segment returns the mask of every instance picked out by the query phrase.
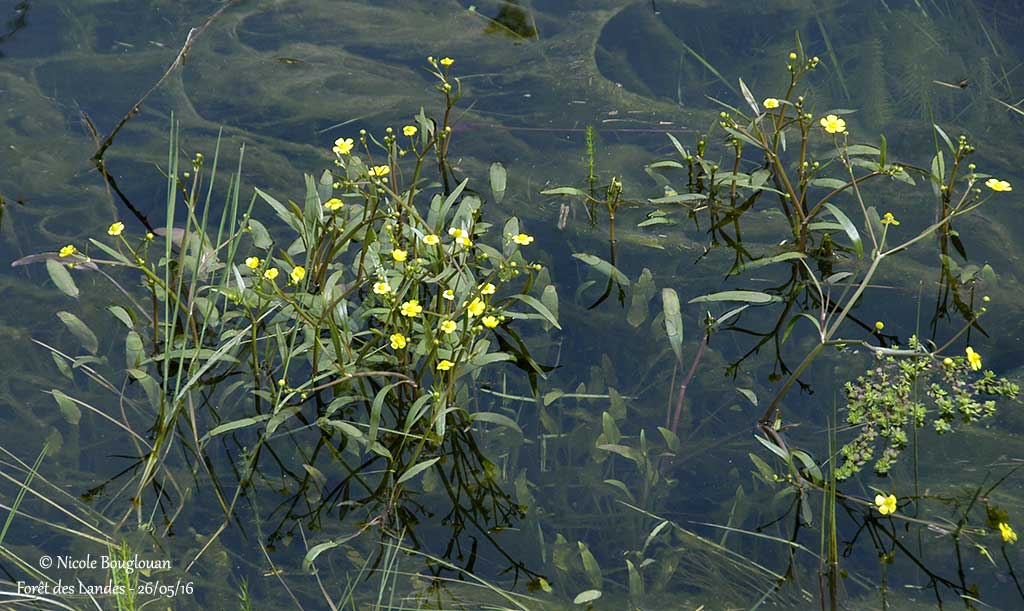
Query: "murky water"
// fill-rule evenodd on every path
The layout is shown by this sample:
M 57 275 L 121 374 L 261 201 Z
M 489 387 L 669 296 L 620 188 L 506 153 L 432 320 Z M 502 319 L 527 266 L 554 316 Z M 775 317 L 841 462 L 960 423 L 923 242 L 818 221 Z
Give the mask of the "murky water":
M 809 492 L 805 502 L 758 478 L 749 454 L 772 458 L 753 438 L 760 411 L 815 341 L 800 325 L 784 343 L 751 351 L 780 315 L 777 305 L 750 308 L 734 330 L 715 333 L 686 396 L 676 458 L 660 463 L 650 483 L 630 461 L 596 448 L 604 411 L 612 415 L 627 445 L 658 444 L 675 389 L 698 348 L 706 308 L 687 300 L 727 288 L 770 289 L 789 275 L 772 267 L 731 278 L 732 250 L 703 251 L 711 238 L 678 210 L 652 226 L 645 205 L 619 209 L 616 265 L 631 281 L 630 293 L 595 304 L 606 283 L 573 253 L 608 254 L 608 222 L 599 209 L 593 223 L 577 201 L 559 228 L 567 199 L 539 194 L 554 185 L 587 186 L 586 127 L 593 126 L 596 184 L 621 176 L 631 202 L 665 194 L 643 166 L 676 155 L 666 131 L 689 147 L 718 120 L 718 100 L 742 106 L 737 81 L 741 76 L 758 98 L 782 95 L 795 32 L 822 64 L 810 77 L 814 109 L 851 108 L 850 132 L 872 143 L 884 131 L 891 156 L 927 166 L 938 143 L 930 124 L 971 136 L 978 168 L 1016 184 L 1024 177 L 1024 116 L 1014 109 L 1024 90 L 1021 2 L 921 0 L 747 2 L 622 0 L 425 1 L 245 0 L 224 11 L 119 135 L 104 160 L 119 189 L 144 217 L 162 223 L 167 137 L 172 113 L 181 122 L 183 150 L 211 154 L 222 129 L 222 163 L 232 168 L 244 142 L 243 186 L 299 199 L 304 172 L 320 173 L 334 138 L 401 125 L 437 99 L 423 59 L 450 54 L 466 90 L 455 136 L 455 167 L 485 190 L 488 165 L 499 160 L 509 171 L 509 190 L 500 205 L 488 204 L 495 219 L 514 213 L 537 238 L 534 248 L 558 288 L 562 331 L 533 326 L 525 337 L 539 363 L 555 367 L 533 392 L 523 371 L 508 365 L 487 372 L 472 393 L 470 409 L 508 414 L 523 431 L 493 428 L 479 435 L 511 500 L 527 509 L 499 532 L 455 531 L 426 489 L 418 527 L 401 542 L 520 594 L 534 576 L 543 575 L 555 589 L 520 601 L 528 609 L 568 608 L 581 590 L 602 590 L 596 609 L 820 608 L 821 493 Z M 0 260 L 7 261 L 102 234 L 113 218 L 124 219 L 134 233 L 145 231 L 95 171 L 89 124 L 104 135 L 162 75 L 191 31 L 222 5 L 206 0 L 0 2 Z M 12 268 L 0 264 L 0 338 L 6 357 L 0 366 L 0 514 L 5 520 L 31 465 L 47 440 L 51 446 L 25 499 L 4 537 L 0 591 L 16 591 L 16 581 L 39 582 L 40 559 L 105 554 L 104 548 L 77 533 L 111 534 L 129 505 L 126 473 L 137 463 L 135 448 L 120 429 L 93 413 L 69 424 L 46 391 L 58 388 L 115 415 L 118 405 L 79 370 L 64 376 L 38 341 L 73 352 L 78 344 L 54 314 L 67 309 L 90 323 L 100 340 L 95 369 L 123 350 L 103 282 L 78 271 L 79 300 L 60 295 L 40 265 Z M 314 432 L 291 431 L 227 526 L 214 490 L 234 492 L 233 461 L 254 439 L 243 434 L 225 439 L 193 478 L 189 456 L 177 456 L 181 485 L 151 516 L 132 515 L 116 534 L 149 558 L 171 558 L 172 568 L 143 578 L 195 586 L 175 591 L 153 607 L 231 609 L 245 579 L 256 608 L 327 608 L 318 584 L 301 565 L 309 547 L 352 534 L 361 524 L 341 516 L 344 498 L 327 495 L 343 474 L 327 469 L 326 502 L 312 501 L 296 480 Z M 851 608 L 931 608 L 972 599 L 999 609 L 1023 608 L 1018 545 L 1004 545 L 997 535 L 952 537 L 910 522 L 883 523 L 862 506 L 843 505 L 837 521 L 842 600 Z M 868 474 L 844 484 L 846 494 L 873 499 L 876 489 L 928 498 L 901 509 L 917 519 L 956 524 L 974 497 L 1009 475 L 987 497 L 1024 530 L 1019 403 L 1006 402 L 996 417 L 943 438 L 926 429 L 887 480 Z M 1019 197 L 1013 191 L 955 225 L 972 265 L 991 264 L 998 278 L 979 281 L 976 296 L 989 295 L 988 312 L 968 339 L 994 371 L 1020 382 L 1024 368 Z M 852 312 L 867 333 L 877 319 L 903 344 L 911 334 L 945 339 L 964 326 L 955 311 L 937 319 L 939 250 L 929 241 L 880 271 L 866 300 Z M 828 426 L 843 404 L 842 383 L 862 373 L 869 359 L 846 352 L 821 357 L 783 404 L 787 441 L 825 463 Z M 424 556 L 400 554 L 388 590 L 395 608 L 496 608 L 501 598 L 448 570 L 432 590 Z M 335 598 L 351 582 L 361 609 L 378 600 L 380 564 L 364 575 L 359 569 L 381 553 L 380 537 L 371 532 L 323 554 L 318 575 Z M 910 227 L 926 227 L 936 216 L 931 190 L 887 183 L 864 191 Z M 632 303 L 641 281 L 654 292 L 673 287 L 683 300 L 684 367 L 679 366 L 663 330 L 660 299 Z M 764 251 L 789 235 L 779 214 L 766 205 L 743 235 L 751 249 Z M 102 570 L 52 568 L 53 579 L 103 583 Z M 642 574 L 644 594 L 631 603 L 628 561 Z M 973 511 L 968 526 L 985 529 L 984 512 Z M 647 540 L 663 519 L 675 525 Z M 71 608 L 94 608 L 80 596 Z

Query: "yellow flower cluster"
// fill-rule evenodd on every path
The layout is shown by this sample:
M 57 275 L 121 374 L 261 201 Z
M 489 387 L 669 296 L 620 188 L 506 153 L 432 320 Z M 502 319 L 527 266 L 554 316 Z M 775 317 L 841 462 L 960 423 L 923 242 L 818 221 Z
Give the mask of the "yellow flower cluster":
M 982 369 L 982 359 L 980 354 L 974 351 L 972 347 L 968 346 L 965 351 L 967 358 L 968 363 L 971 369 L 976 371 Z
M 999 522 L 998 527 L 1003 541 L 1011 544 L 1016 542 L 1018 537 L 1014 530 L 1008 523 L 1004 522 Z
M 985 182 L 985 186 L 996 192 L 1008 192 L 1012 191 L 1012 185 L 1007 181 L 994 178 L 990 178 Z
M 894 216 L 891 212 L 886 212 L 880 222 L 884 225 L 891 225 L 898 226 L 900 223 Z
M 896 512 L 897 506 L 897 498 L 893 495 L 885 496 L 880 494 L 875 497 L 874 502 L 879 513 L 883 515 L 890 515 Z
M 338 198 L 332 198 L 324 203 L 324 207 L 331 212 L 335 212 L 343 207 L 344 204 L 342 200 Z
M 63 247 L 59 251 L 59 256 L 63 258 L 72 256 L 78 252 L 74 245 L 69 244 Z
M 779 108 L 780 104 L 779 100 L 775 98 L 770 97 L 763 100 L 763 105 L 765 109 L 771 110 Z
M 846 132 L 846 124 L 845 120 L 833 114 L 830 114 L 820 120 L 820 124 L 826 132 L 831 134 L 844 133 Z
M 108 235 L 113 236 L 120 236 L 124 232 L 125 226 L 123 222 L 115 222 L 109 226 L 107 231 Z

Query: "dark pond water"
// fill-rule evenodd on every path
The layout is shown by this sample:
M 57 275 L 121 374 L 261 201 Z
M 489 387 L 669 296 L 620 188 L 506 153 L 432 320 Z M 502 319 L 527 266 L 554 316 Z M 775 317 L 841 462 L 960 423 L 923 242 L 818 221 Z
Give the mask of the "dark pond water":
M 173 62 L 190 31 L 223 5 L 205 0 L 0 0 L 0 347 L 0 524 L 0 608 L 97 608 L 86 596 L 44 595 L 53 601 L 18 599 L 18 583 L 105 584 L 106 570 L 44 566 L 43 557 L 96 558 L 109 553 L 101 541 L 125 541 L 145 558 L 171 561 L 141 580 L 185 589 L 159 591 L 152 609 L 233 609 L 246 582 L 255 609 L 328 609 L 322 589 L 345 609 L 567 609 L 580 591 L 599 590 L 594 609 L 813 609 L 829 603 L 820 560 L 824 495 L 815 488 L 800 494 L 760 476 L 750 454 L 786 472 L 756 437 L 760 413 L 817 340 L 809 325 L 796 325 L 783 344 L 773 326 L 811 303 L 757 305 L 713 336 L 688 388 L 673 459 L 659 430 L 700 344 L 705 316 L 725 313 L 728 303 L 688 304 L 694 297 L 729 289 L 768 291 L 787 282 L 791 268 L 769 266 L 730 277 L 734 253 L 678 207 L 656 218 L 647 204 L 619 208 L 614 262 L 631 283 L 597 305 L 607 280 L 573 254 L 609 255 L 607 214 L 540 191 L 557 186 L 588 187 L 587 127 L 591 126 L 596 186 L 620 177 L 630 203 L 663 196 L 667 187 L 643 170 L 651 162 L 678 157 L 667 132 L 689 148 L 718 121 L 719 101 L 741 108 L 740 77 L 759 99 L 785 95 L 787 55 L 799 40 L 820 65 L 808 78 L 810 110 L 858 109 L 846 117 L 854 141 L 875 144 L 885 132 L 890 156 L 926 168 L 941 143 L 931 125 L 970 137 L 978 170 L 1024 186 L 1024 112 L 1024 4 L 1011 0 L 729 1 L 521 0 L 427 1 L 241 0 L 222 13 L 117 137 L 103 159 L 123 198 L 107 186 L 90 160 L 96 147 L 88 126 L 107 134 Z M 254 432 L 225 436 L 198 466 L 185 438 L 168 461 L 180 483 L 129 513 L 139 450 L 119 424 L 118 398 L 89 378 L 87 366 L 122 384 L 123 327 L 106 309 L 118 299 L 94 273 L 73 271 L 82 295 L 75 301 L 58 292 L 42 266 L 7 266 L 20 257 L 101 236 L 113 219 L 123 219 L 134 235 L 146 231 L 122 200 L 161 224 L 171 115 L 180 122 L 183 154 L 212 153 L 220 133 L 222 163 L 233 168 L 244 142 L 243 200 L 256 188 L 300 200 L 304 173 L 321 173 L 335 138 L 402 125 L 438 102 L 424 59 L 448 55 L 465 88 L 453 144 L 455 168 L 485 193 L 490 163 L 501 162 L 509 172 L 507 196 L 487 210 L 496 220 L 514 213 L 537 239 L 532 247 L 558 291 L 561 329 L 523 326 L 535 359 L 554 368 L 533 390 L 523 371 L 507 365 L 488 370 L 472 388 L 470 410 L 507 414 L 522 431 L 490 426 L 476 434 L 510 500 L 526 511 L 499 529 L 455 528 L 433 496 L 438 481 L 425 478 L 418 523 L 399 541 L 371 530 L 348 541 L 368 516 L 339 512 L 346 499 L 327 495 L 342 473 L 321 465 L 327 482 L 313 495 L 296 480 L 316 438 L 309 426 L 284 433 L 227 525 L 218 495 L 235 493 L 238 459 L 254 442 Z M 841 484 L 836 524 L 840 569 L 838 603 L 852 609 L 1024 608 L 1020 545 L 1004 544 L 982 507 L 998 508 L 1010 524 L 1024 530 L 1022 405 L 1003 400 L 997 415 L 945 437 L 923 427 L 887 479 L 866 472 Z M 948 250 L 960 267 L 990 265 L 994 272 L 956 290 L 976 307 L 988 296 L 986 316 L 950 346 L 955 355 L 970 344 L 997 375 L 1024 379 L 1021 202 L 1013 190 L 954 224 L 968 259 Z M 887 342 L 905 345 L 912 334 L 942 344 L 966 327 L 940 275 L 939 246 L 929 238 L 884 265 L 839 335 L 860 340 L 883 320 Z M 829 427 L 845 421 L 843 386 L 871 365 L 865 350 L 825 353 L 781 404 L 785 439 L 827 470 Z M 926 183 L 913 187 L 891 181 L 864 189 L 873 206 L 898 216 L 905 240 L 935 220 L 936 200 Z M 790 234 L 777 204 L 760 203 L 742 237 L 753 253 L 768 253 Z M 55 314 L 65 309 L 88 322 L 99 339 L 97 357 L 63 373 L 43 343 L 72 355 L 85 354 Z M 660 293 L 674 288 L 683 303 L 682 365 L 665 335 Z M 619 445 L 651 447 L 649 470 L 599 447 L 606 412 L 622 435 Z M 92 406 L 72 425 L 48 393 L 55 388 Z M 879 491 L 898 495 L 905 519 L 885 520 L 869 503 Z M 319 557 L 316 578 L 302 565 L 308 549 L 327 541 L 340 542 Z M 864 263 L 845 252 L 834 269 L 863 272 Z M 451 564 L 435 582 L 429 555 Z M 27 473 L 46 444 L 47 453 L 33 479 Z M 528 589 L 542 575 L 554 592 Z M 665 173 L 681 193 L 687 180 Z M 226 419 L 252 415 L 239 405 Z

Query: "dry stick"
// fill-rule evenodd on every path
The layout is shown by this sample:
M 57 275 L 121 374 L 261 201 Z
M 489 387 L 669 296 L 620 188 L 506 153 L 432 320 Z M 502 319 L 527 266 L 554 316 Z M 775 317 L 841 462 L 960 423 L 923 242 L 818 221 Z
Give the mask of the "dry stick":
M 176 68 L 183 64 L 187 55 L 195 41 L 211 23 L 223 14 L 226 10 L 239 2 L 241 0 L 229 0 L 219 9 L 207 18 L 200 26 L 191 29 L 183 46 L 176 57 L 159 80 L 135 103 L 131 109 L 119 122 L 104 140 L 92 157 L 94 161 L 100 161 L 106 151 L 112 144 L 117 134 L 130 119 L 140 112 L 143 102 L 157 89 L 162 85 Z
M 679 393 L 673 418 L 670 430 L 675 434 L 681 417 L 686 391 L 694 376 L 698 366 L 704 354 L 709 342 L 709 334 L 705 333 L 686 377 L 680 386 Z

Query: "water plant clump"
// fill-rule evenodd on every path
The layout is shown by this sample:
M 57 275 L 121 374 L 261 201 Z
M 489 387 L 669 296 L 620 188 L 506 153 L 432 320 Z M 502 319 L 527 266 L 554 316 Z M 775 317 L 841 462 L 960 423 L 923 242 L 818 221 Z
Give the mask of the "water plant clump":
M 494 464 L 474 439 L 480 426 L 517 426 L 502 414 L 468 411 L 470 390 L 483 369 L 514 362 L 534 377 L 542 372 L 519 333 L 533 318 L 557 326 L 557 316 L 542 302 L 556 297 L 553 286 L 537 284 L 542 266 L 531 254 L 534 239 L 514 216 L 497 225 L 485 216 L 484 197 L 456 176 L 447 159 L 453 131 L 449 119 L 462 90 L 448 57 L 427 60 L 442 100 L 442 118 L 435 121 L 422 112 L 401 128 L 337 138 L 330 152 L 331 168 L 316 178 L 306 175 L 303 197 L 284 201 L 257 187 L 246 208 L 241 202 L 240 171 L 230 176 L 227 199 L 220 207 L 212 199 L 219 161 L 197 153 L 182 167 L 177 129 L 172 131 L 167 170 L 166 225 L 146 234 L 134 233 L 117 219 L 102 237 L 23 259 L 20 264 L 44 261 L 53 283 L 70 297 L 80 294 L 73 273 L 100 272 L 118 292 L 112 312 L 123 325 L 123 371 L 110 377 L 90 369 L 89 374 L 126 407 L 121 429 L 138 445 L 128 508 L 117 521 L 155 529 L 149 503 L 178 503 L 161 527 L 169 530 L 190 496 L 178 480 L 175 446 L 200 459 L 190 470 L 229 461 L 236 480 L 233 490 L 214 490 L 228 525 L 241 500 L 262 489 L 267 464 L 296 474 L 295 485 L 281 486 L 299 519 L 313 529 L 337 529 L 324 518 L 358 518 L 359 530 L 389 537 L 404 533 L 415 547 L 418 515 L 438 511 L 423 504 L 424 489 L 446 501 L 452 541 L 448 554 L 461 556 L 460 544 L 470 532 L 496 546 L 490 530 L 514 523 L 523 510 L 502 487 Z M 82 317 L 63 311 L 61 319 L 88 354 L 98 353 L 96 335 Z M 493 197 L 500 200 L 505 190 L 505 169 L 496 163 L 489 174 Z M 62 411 L 89 403 L 57 390 L 52 393 Z M 311 547 L 304 563 L 311 570 L 319 556 L 340 542 Z M 288 521 L 266 535 L 271 544 L 288 536 L 295 525 Z M 216 533 L 189 562 L 194 565 L 216 540 Z M 298 456 L 299 464 L 282 464 L 280 452 Z M 276 223 L 263 222 L 265 209 L 276 215 Z M 75 358 L 53 348 L 57 361 Z M 224 457 L 224 442 L 240 450 Z
M 918 355 L 903 356 L 881 353 L 875 355 L 877 365 L 855 380 L 845 384 L 847 423 L 858 431 L 857 436 L 842 447 L 840 453 L 844 461 L 835 474 L 838 479 L 846 479 L 855 474 L 874 457 L 876 444 L 885 446 L 872 467 L 879 476 L 887 474 L 908 443 L 908 430 L 914 427 L 925 427 L 930 413 L 934 430 L 940 434 L 955 432 L 957 423 L 969 424 L 991 416 L 995 413 L 996 403 L 991 397 L 1017 398 L 1020 386 L 1004 378 L 998 378 L 990 369 L 976 375 L 981 368 L 981 357 L 971 347 L 966 348 L 964 357 L 939 359 L 926 352 L 915 336 L 910 338 L 908 349 Z M 922 387 L 933 408 L 916 398 Z

